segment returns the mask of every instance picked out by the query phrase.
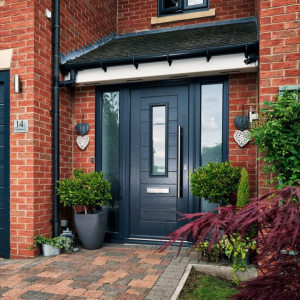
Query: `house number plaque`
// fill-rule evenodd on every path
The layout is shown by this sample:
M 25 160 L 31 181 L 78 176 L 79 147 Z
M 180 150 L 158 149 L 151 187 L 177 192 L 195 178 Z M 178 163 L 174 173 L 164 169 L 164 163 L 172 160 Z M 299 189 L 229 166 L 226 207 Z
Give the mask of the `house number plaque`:
M 29 124 L 28 120 L 15 120 L 14 123 L 14 132 L 17 133 L 24 133 L 28 132 L 28 126 L 29 128 L 28 122 Z

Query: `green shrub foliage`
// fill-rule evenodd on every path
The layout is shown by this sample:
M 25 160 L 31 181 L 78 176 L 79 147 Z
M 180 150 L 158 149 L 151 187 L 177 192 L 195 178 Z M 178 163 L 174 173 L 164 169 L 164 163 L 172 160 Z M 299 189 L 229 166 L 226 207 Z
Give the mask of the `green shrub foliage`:
M 230 194 L 237 190 L 239 181 L 241 176 L 240 168 L 231 166 L 229 161 L 225 162 L 209 162 L 206 166 L 195 169 L 193 173 L 190 173 L 191 190 L 191 194 L 199 198 L 204 198 L 210 203 L 219 203 L 222 201 L 228 204 Z
M 237 206 L 240 207 L 244 207 L 250 202 L 249 198 L 250 198 L 249 186 L 248 173 L 245 168 L 242 168 L 241 173 L 241 178 L 238 186 L 237 201 Z
M 251 130 L 251 136 L 255 139 L 254 142 L 258 147 L 259 151 L 263 153 L 263 157 L 261 159 L 267 164 L 264 168 L 266 173 L 275 173 L 279 175 L 267 182 L 268 183 L 273 183 L 274 179 L 279 181 L 281 186 L 290 185 L 294 185 L 296 180 L 299 180 L 300 176 L 300 104 L 297 97 L 298 93 L 285 92 L 282 96 L 277 96 L 276 101 L 264 102 L 265 108 L 261 110 L 259 125 Z
M 104 172 L 95 172 L 85 173 L 83 169 L 79 170 L 77 169 L 73 169 L 73 173 L 70 178 L 59 181 L 59 186 L 57 189 L 58 194 L 60 197 L 60 201 L 66 206 L 74 206 L 78 205 L 89 206 L 101 206 L 105 204 L 112 198 L 110 192 L 110 183 L 103 179 Z

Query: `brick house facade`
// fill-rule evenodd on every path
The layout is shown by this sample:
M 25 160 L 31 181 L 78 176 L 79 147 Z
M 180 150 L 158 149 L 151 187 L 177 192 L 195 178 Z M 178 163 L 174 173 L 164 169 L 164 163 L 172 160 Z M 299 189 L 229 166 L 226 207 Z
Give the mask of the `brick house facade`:
M 3 125 L 5 131 L 10 133 L 9 144 L 0 145 L 9 159 L 9 171 L 7 165 L 1 177 L 9 175 L 9 197 L 0 194 L 0 213 L 0 240 L 3 246 L 1 255 L 13 258 L 30 258 L 38 253 L 26 248 L 32 243 L 32 236 L 41 234 L 48 235 L 52 234 L 53 206 L 53 117 L 51 113 L 53 109 L 53 53 L 52 49 L 53 41 L 52 21 L 45 16 L 46 8 L 54 13 L 54 2 L 49 0 L 18 0 L 0 0 L 0 74 L 9 72 L 9 99 L 4 99 L 4 105 L 9 106 L 9 126 Z M 274 94 L 278 93 L 280 85 L 299 85 L 299 62 L 300 58 L 299 17 L 300 6 L 297 0 L 280 1 L 276 0 L 233 0 L 209 0 L 209 9 L 192 11 L 184 14 L 158 16 L 158 1 L 104 0 L 106 1 L 87 0 L 71 2 L 61 1 L 60 5 L 61 15 L 60 50 L 63 58 L 74 60 L 74 53 L 79 49 L 99 46 L 107 38 L 151 31 L 155 32 L 201 26 L 213 26 L 217 24 L 230 24 L 239 20 L 251 20 L 257 22 L 259 45 L 259 63 L 256 71 L 245 71 L 238 74 L 224 72 L 228 86 L 228 122 L 227 126 L 228 144 L 227 158 L 235 165 L 245 167 L 249 173 L 252 197 L 270 190 L 264 183 L 263 166 L 256 159 L 258 155 L 257 148 L 251 142 L 241 149 L 235 142 L 232 136 L 236 130 L 233 119 L 242 113 L 242 105 L 247 110 L 252 105 L 256 111 L 260 102 L 271 99 Z M 69 176 L 73 167 L 91 171 L 95 169 L 97 130 L 97 85 L 109 91 L 110 84 L 97 83 L 91 84 L 78 84 L 60 88 L 60 178 Z M 90 139 L 89 145 L 83 152 L 78 148 L 76 142 L 77 133 L 75 127 L 82 119 L 82 115 L 91 128 L 88 134 Z M 14 133 L 14 120 L 29 120 L 29 129 L 27 133 Z M 23 86 L 21 93 L 14 93 L 14 75 L 19 75 Z M 70 211 L 61 207 L 60 218 L 72 221 Z M 3 184 L 1 188 L 7 192 L 8 186 Z M 64 80 L 63 73 L 59 80 Z M 9 223 L 4 215 L 9 216 Z M 7 57 L 7 49 L 11 51 Z M 1 62 L 5 58 L 6 63 Z

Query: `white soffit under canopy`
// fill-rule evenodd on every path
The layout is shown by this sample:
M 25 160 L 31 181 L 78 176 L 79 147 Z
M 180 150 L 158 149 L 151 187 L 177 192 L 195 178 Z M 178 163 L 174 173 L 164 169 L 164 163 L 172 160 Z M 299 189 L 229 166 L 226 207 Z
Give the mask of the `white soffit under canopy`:
M 119 84 L 124 83 L 149 81 L 193 77 L 199 77 L 217 75 L 222 75 L 230 73 L 236 73 L 257 72 L 257 64 L 253 63 L 248 65 L 244 64 L 245 57 L 243 53 L 237 54 L 218 56 L 213 56 L 209 62 L 206 61 L 206 57 L 194 58 L 190 59 L 174 60 L 170 67 L 167 61 L 161 62 L 147 63 L 139 64 L 137 70 L 134 65 L 126 65 L 107 68 L 107 72 L 105 72 L 100 68 L 84 70 L 78 72 L 76 79 L 76 86 L 101 85 Z M 68 80 L 68 76 L 64 79 Z

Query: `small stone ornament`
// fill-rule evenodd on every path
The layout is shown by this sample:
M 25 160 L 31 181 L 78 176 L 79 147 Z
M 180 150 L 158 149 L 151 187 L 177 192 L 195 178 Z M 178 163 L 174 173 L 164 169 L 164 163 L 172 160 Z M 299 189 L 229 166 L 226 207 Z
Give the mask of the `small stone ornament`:
M 250 139 L 250 132 L 247 130 L 241 131 L 239 130 L 234 133 L 234 139 L 236 142 L 240 147 L 244 147 L 245 145 L 249 143 Z
M 85 136 L 78 136 L 76 140 L 78 146 L 81 150 L 85 150 L 87 147 L 89 143 L 89 138 L 86 134 Z

